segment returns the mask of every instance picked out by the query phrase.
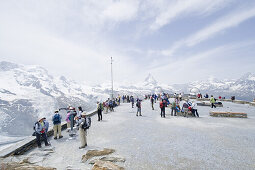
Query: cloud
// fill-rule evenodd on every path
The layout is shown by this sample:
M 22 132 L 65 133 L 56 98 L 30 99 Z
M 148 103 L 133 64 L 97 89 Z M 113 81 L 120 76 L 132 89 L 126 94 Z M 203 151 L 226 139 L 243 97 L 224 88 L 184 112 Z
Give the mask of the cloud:
M 249 41 L 237 42 L 228 44 L 221 46 L 216 47 L 205 51 L 194 54 L 187 55 L 185 58 L 177 56 L 168 62 L 164 65 L 156 66 L 150 69 L 153 73 L 158 74 L 168 72 L 168 77 L 172 77 L 173 82 L 174 81 L 178 80 L 178 83 L 183 82 L 205 79 L 209 76 L 216 76 L 222 78 L 228 71 L 235 75 L 236 71 L 240 75 L 250 70 L 243 67 L 242 66 L 244 62 L 247 68 L 253 65 L 254 59 L 251 57 L 246 56 L 249 51 L 254 48 L 255 44 L 255 40 Z M 247 57 L 250 62 L 247 63 Z
M 255 5 L 247 9 L 243 9 L 242 11 L 236 11 L 229 14 L 217 20 L 213 23 L 206 27 L 198 31 L 187 38 L 185 39 L 180 40 L 174 43 L 174 44 L 170 49 L 164 50 L 161 51 L 161 54 L 169 56 L 173 55 L 177 50 L 183 47 L 191 47 L 196 45 L 215 36 L 225 30 L 233 27 L 237 26 L 243 22 L 253 17 L 255 17 Z
M 227 5 L 230 0 L 178 0 L 176 1 L 171 1 L 167 4 L 165 8 L 164 8 L 160 11 L 159 15 L 157 15 L 154 22 L 150 25 L 150 29 L 154 31 L 157 30 L 166 25 L 169 24 L 175 20 L 180 17 L 192 15 L 192 16 L 197 15 L 208 15 L 220 9 L 221 9 Z

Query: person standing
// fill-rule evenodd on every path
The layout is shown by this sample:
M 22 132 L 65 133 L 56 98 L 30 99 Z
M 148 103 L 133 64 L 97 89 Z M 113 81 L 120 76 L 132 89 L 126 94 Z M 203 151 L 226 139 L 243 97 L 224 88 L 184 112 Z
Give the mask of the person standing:
M 213 96 L 212 94 L 210 99 L 211 107 L 212 109 L 213 107 L 216 108 L 215 102 L 216 102 Z
M 175 100 L 174 100 L 171 107 L 171 116 L 173 116 L 173 110 L 174 112 L 174 116 L 176 116 L 176 104 Z
M 154 110 L 154 99 L 151 95 L 151 102 L 152 110 Z
M 131 103 L 133 109 L 134 107 L 134 98 L 135 97 L 131 96 Z
M 82 115 L 83 110 L 81 106 L 79 106 L 78 109 L 77 118 L 80 119 L 81 117 L 81 113 Z
M 78 120 L 79 128 L 79 132 L 81 144 L 82 145 L 78 148 L 80 149 L 85 148 L 87 145 L 87 140 L 86 135 L 87 137 L 87 133 L 86 122 L 87 124 L 86 119 L 86 115 L 84 111 L 81 115 L 81 119 Z
M 54 134 L 54 138 L 56 141 L 57 137 L 57 133 L 59 135 L 59 139 L 63 137 L 61 134 L 61 119 L 62 119 L 61 115 L 60 115 L 58 110 L 56 110 L 54 116 L 52 118 L 53 123 L 54 127 L 53 125 Z
M 41 137 L 42 139 L 45 143 L 45 146 L 49 146 L 50 145 L 47 140 L 46 132 L 44 126 L 43 118 L 40 118 L 35 124 L 36 140 L 38 147 L 41 148 Z
M 97 102 L 97 107 L 98 117 L 98 121 L 102 121 L 102 104 L 99 102 Z
M 46 134 L 46 136 L 49 128 L 49 123 L 46 119 L 45 117 L 41 119 L 43 119 L 43 121 Z
M 143 116 L 141 114 L 141 102 L 138 98 L 136 105 L 137 109 L 137 113 L 136 115 L 137 117 L 139 112 L 139 116 Z
M 165 104 L 164 100 L 161 100 L 160 105 L 161 113 L 161 117 L 164 117 L 165 119 Z

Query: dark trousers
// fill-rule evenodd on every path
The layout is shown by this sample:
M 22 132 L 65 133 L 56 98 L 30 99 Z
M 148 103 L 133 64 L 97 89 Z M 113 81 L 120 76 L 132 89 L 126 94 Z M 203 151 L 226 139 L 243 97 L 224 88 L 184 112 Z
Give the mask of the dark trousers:
M 152 107 L 152 110 L 154 110 L 154 102 L 151 103 Z
M 98 121 L 102 120 L 102 110 L 100 108 L 98 111 Z
M 36 133 L 36 139 L 38 147 L 41 147 L 41 139 L 45 142 L 45 146 L 49 145 L 47 141 L 47 138 L 46 133 L 44 133 L 40 134 Z
M 211 108 L 214 108 L 212 107 L 216 108 L 216 105 L 213 103 L 211 103 Z
M 171 111 L 171 116 L 173 116 L 173 110 L 174 112 L 174 116 L 176 116 L 176 108 L 172 108 Z
M 165 117 L 165 108 L 161 108 L 161 117 Z
M 192 109 L 192 113 L 194 117 L 195 116 L 199 117 L 199 115 L 197 111 L 197 109 Z

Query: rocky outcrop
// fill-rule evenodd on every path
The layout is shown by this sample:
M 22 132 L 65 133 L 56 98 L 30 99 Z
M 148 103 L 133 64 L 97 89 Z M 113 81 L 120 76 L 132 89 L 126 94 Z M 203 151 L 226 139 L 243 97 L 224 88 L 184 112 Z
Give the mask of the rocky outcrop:
M 17 162 L 9 162 L 1 163 L 0 168 L 2 170 L 28 170 L 26 169 L 33 170 L 56 170 L 56 168 L 48 167 L 44 167 L 31 164 L 28 160 L 24 160 L 19 163 Z
M 114 164 L 112 162 L 106 161 L 97 160 L 92 168 L 92 170 L 124 170 L 124 168 Z
M 87 152 L 86 154 L 82 156 L 82 162 L 85 162 L 89 159 L 93 157 L 100 156 L 108 155 L 115 152 L 115 151 L 114 149 L 110 149 L 104 148 L 104 150 L 91 150 L 87 151 Z
M 111 157 L 103 157 L 99 159 L 98 160 L 102 161 L 117 162 L 125 162 L 126 161 L 125 158 Z M 95 163 L 97 160 L 92 160 L 88 163 L 91 164 L 95 164 Z

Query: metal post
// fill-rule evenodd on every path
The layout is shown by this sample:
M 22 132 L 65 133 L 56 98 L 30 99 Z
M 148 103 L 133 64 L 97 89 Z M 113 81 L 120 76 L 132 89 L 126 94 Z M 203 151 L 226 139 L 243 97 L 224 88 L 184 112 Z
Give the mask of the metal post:
M 111 56 L 111 75 L 112 87 L 112 91 L 111 98 L 113 101 L 113 74 L 112 63 L 113 61 Z

